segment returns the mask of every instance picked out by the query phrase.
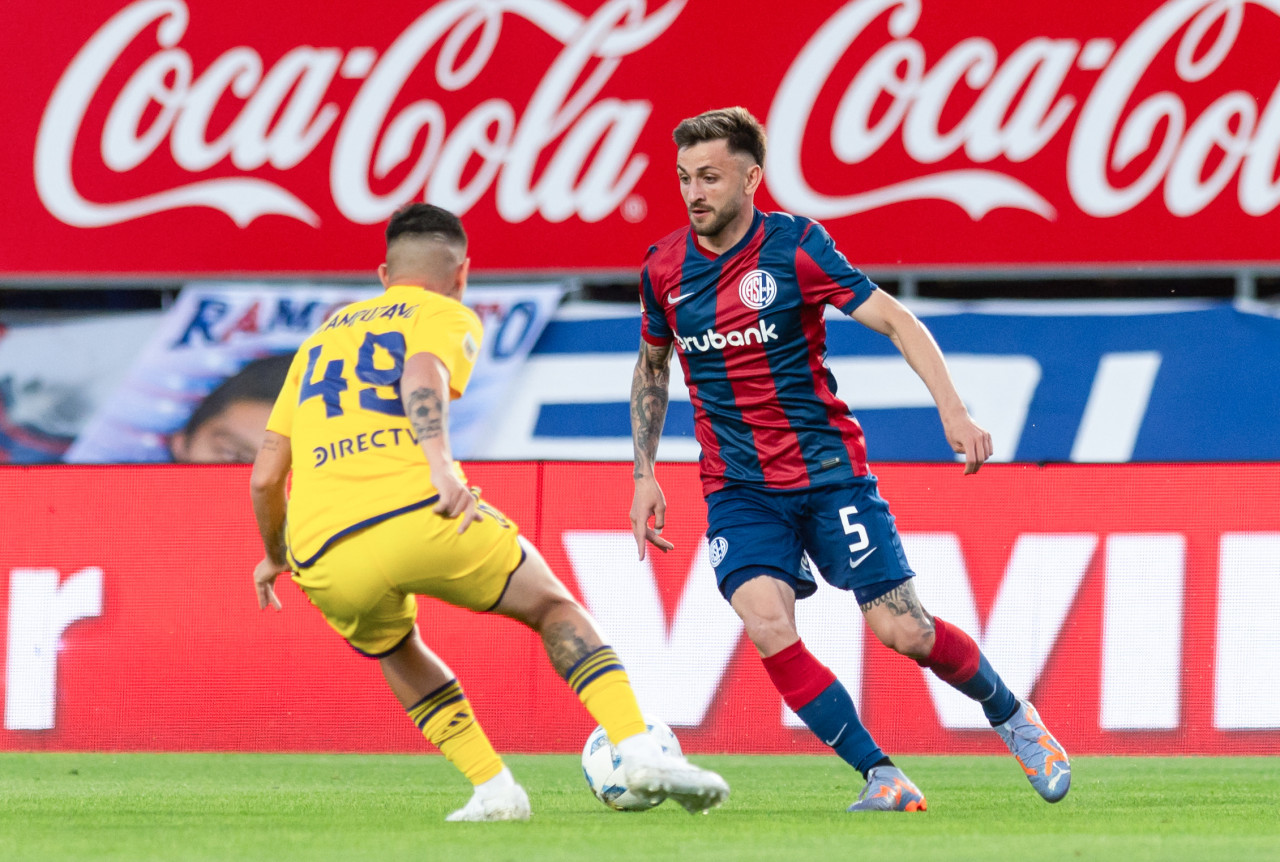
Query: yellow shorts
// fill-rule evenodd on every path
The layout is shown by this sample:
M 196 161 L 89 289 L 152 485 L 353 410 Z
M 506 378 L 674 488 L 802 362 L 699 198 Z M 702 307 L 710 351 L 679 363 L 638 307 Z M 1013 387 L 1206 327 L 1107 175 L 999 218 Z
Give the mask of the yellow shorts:
M 393 652 L 413 628 L 418 610 L 413 595 L 427 595 L 473 611 L 489 611 L 500 601 L 511 575 L 524 559 L 516 525 L 497 510 L 482 501 L 483 520 L 472 523 L 462 535 L 457 534 L 458 520 L 438 516 L 429 506 L 390 518 L 337 541 L 310 567 L 296 572 L 293 578 L 336 631 L 358 651 L 373 658 Z

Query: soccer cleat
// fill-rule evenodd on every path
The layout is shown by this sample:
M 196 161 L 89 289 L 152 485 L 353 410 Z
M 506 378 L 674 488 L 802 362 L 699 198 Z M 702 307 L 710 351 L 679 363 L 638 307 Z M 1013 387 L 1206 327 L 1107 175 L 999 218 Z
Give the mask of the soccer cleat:
M 682 758 L 664 753 L 656 757 L 635 758 L 626 763 L 626 782 L 632 794 L 655 805 L 667 798 L 674 799 L 690 813 L 703 813 L 722 804 L 729 796 L 729 786 L 717 773 L 697 767 Z
M 526 792 L 520 785 L 514 784 L 508 787 L 483 795 L 477 790 L 465 806 L 447 816 L 445 821 L 456 822 L 527 821 L 531 816 L 531 806 Z
M 1071 777 L 1069 761 L 1064 749 L 1047 729 L 1034 707 L 1028 701 L 1020 700 L 1018 709 L 1008 721 L 994 728 L 1011 752 L 1019 762 L 1033 787 L 1046 801 L 1053 803 L 1062 799 L 1069 790 Z
M 922 793 L 899 768 L 892 766 L 880 766 L 871 769 L 865 786 L 854 803 L 847 808 L 848 812 L 867 811 L 903 811 L 910 812 L 927 810 L 927 801 Z

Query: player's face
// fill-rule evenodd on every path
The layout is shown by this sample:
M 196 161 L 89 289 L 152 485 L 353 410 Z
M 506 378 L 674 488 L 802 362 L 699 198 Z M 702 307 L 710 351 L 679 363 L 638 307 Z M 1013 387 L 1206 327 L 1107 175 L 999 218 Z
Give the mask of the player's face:
M 238 401 L 231 404 L 223 412 L 204 423 L 189 435 L 177 434 L 172 442 L 172 449 L 175 461 L 186 463 L 252 463 L 265 437 L 266 426 L 273 405 L 267 402 L 253 401 Z
M 721 234 L 752 205 L 751 191 L 756 187 L 750 175 L 754 164 L 748 157 L 730 152 L 724 139 L 702 142 L 680 150 L 677 159 L 677 171 L 682 194 L 693 229 L 700 236 L 715 237 Z

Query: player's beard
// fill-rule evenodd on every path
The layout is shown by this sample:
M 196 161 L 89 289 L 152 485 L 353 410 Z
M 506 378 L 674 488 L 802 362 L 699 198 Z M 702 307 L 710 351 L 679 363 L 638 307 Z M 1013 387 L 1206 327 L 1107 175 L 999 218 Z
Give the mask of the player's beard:
M 711 222 L 705 226 L 700 228 L 693 220 L 691 212 L 690 214 L 691 226 L 696 234 L 706 237 L 715 237 L 725 230 L 730 223 L 739 215 L 741 208 L 735 204 L 728 204 L 720 211 L 712 210 L 715 216 Z

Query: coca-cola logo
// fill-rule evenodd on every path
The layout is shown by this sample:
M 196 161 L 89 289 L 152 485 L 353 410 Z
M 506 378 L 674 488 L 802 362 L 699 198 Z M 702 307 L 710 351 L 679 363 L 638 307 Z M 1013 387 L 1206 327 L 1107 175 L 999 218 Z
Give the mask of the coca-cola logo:
M 347 220 L 362 224 L 380 222 L 405 201 L 419 196 L 463 214 L 492 187 L 501 218 L 515 224 L 536 214 L 554 223 L 573 216 L 594 223 L 619 207 L 647 167 L 647 156 L 635 152 L 636 140 L 653 110 L 644 99 L 597 98 L 620 63 L 662 34 L 682 11 L 686 0 L 673 0 L 647 14 L 645 0 L 608 0 L 587 18 L 557 0 L 449 0 L 425 10 L 381 53 L 372 48 L 295 47 L 268 69 L 253 47 L 232 46 L 201 71 L 181 45 L 191 17 L 184 0 L 137 0 L 106 22 L 85 44 L 62 75 L 43 113 L 36 146 L 35 179 L 41 202 L 60 221 L 83 228 L 110 225 L 169 210 L 197 206 L 220 210 L 242 227 L 269 213 L 317 226 L 320 220 L 312 204 L 281 184 L 250 176 L 208 178 L 124 200 L 93 202 L 80 193 L 72 167 L 88 107 L 127 48 L 153 30 L 157 50 L 141 63 L 114 97 L 100 136 L 102 165 L 119 174 L 131 172 L 166 144 L 175 166 L 196 176 L 227 160 L 244 174 L 266 166 L 287 171 L 313 155 L 322 139 L 336 127 L 329 172 L 332 201 Z M 409 78 L 434 50 L 434 82 L 443 92 L 467 89 L 499 50 L 520 50 L 501 37 L 505 17 L 515 15 L 535 25 L 561 45 L 521 112 L 499 95 L 481 100 L 463 117 L 447 117 L 438 101 L 423 97 L 391 113 Z M 223 100 L 241 103 L 233 122 L 211 141 L 210 118 Z M 348 105 L 338 104 L 327 95 L 336 77 L 364 82 Z M 395 170 L 404 175 L 391 189 L 377 190 L 370 184 Z M 483 165 L 464 182 L 464 169 L 475 156 Z
M 214 208 L 242 227 L 270 214 L 318 227 L 325 205 L 353 224 L 379 223 L 406 200 L 425 198 L 462 214 L 488 199 L 502 222 L 597 222 L 616 212 L 629 222 L 644 221 L 648 206 L 635 189 L 654 157 L 663 163 L 669 151 L 646 152 L 639 142 L 662 140 L 680 116 L 652 116 L 662 88 L 633 93 L 605 92 L 620 64 L 666 64 L 691 52 L 688 42 L 652 46 L 687 10 L 687 0 L 670 0 L 651 10 L 645 0 L 607 0 L 586 16 L 558 0 L 448 0 L 430 5 L 383 47 L 297 45 L 268 65 L 258 48 L 235 43 L 199 69 L 183 42 L 200 26 L 183 0 L 136 0 L 109 19 L 84 43 L 60 77 L 41 116 L 35 154 L 35 186 L 45 208 L 66 225 L 97 228 L 187 207 Z M 1121 215 L 1158 196 L 1172 216 L 1193 216 L 1233 190 L 1240 211 L 1252 217 L 1272 213 L 1280 202 L 1280 65 L 1252 74 L 1250 89 L 1230 89 L 1221 70 L 1238 51 L 1259 52 L 1254 22 L 1280 17 L 1280 0 L 1168 0 L 1122 37 L 1039 34 L 1003 51 L 988 37 L 958 33 L 951 45 L 926 45 L 913 35 L 926 12 L 923 0 L 850 0 L 815 25 L 780 80 L 742 80 L 740 97 L 709 89 L 709 100 L 769 106 L 767 188 L 780 206 L 819 219 L 838 219 L 909 201 L 938 200 L 957 204 L 975 221 L 996 208 L 1014 208 L 1053 222 L 1066 209 L 1097 219 Z M 492 67 L 520 68 L 536 86 L 526 100 L 482 82 Z M 108 176 L 142 176 L 145 193 L 104 194 L 92 153 Z M 546 51 L 512 34 L 515 22 L 546 37 Z M 101 123 L 86 123 L 91 105 L 107 106 Z M 895 163 L 889 179 L 881 177 L 879 156 Z M 316 164 L 310 181 L 294 169 Z M 834 111 L 815 107 L 834 93 Z M 326 189 L 313 178 L 327 173 Z
M 1191 116 L 1182 95 L 1167 89 L 1141 95 L 1140 87 L 1155 70 L 1155 61 L 1174 45 L 1173 74 L 1188 86 L 1211 78 L 1240 39 L 1246 6 L 1254 5 L 1280 17 L 1280 0 L 1172 0 L 1159 7 L 1119 46 L 1111 39 L 1032 38 L 1002 59 L 991 41 L 980 37 L 962 38 L 934 61 L 911 35 L 922 15 L 922 0 L 856 0 L 846 4 L 813 34 L 778 87 L 768 117 L 770 148 L 766 173 L 770 191 L 782 206 L 818 219 L 839 218 L 910 200 L 950 200 L 976 220 L 999 206 L 1020 209 L 1053 221 L 1057 209 L 1037 189 L 1009 173 L 979 166 L 1000 158 L 1019 164 L 1037 155 L 1058 135 L 1070 134 L 1065 178 L 1074 203 L 1083 213 L 1100 218 L 1128 212 L 1162 188 L 1166 209 L 1176 217 L 1197 214 L 1221 194 L 1238 174 L 1236 193 L 1241 210 L 1254 217 L 1271 212 L 1280 202 L 1280 183 L 1275 176 L 1280 148 L 1280 87 L 1264 99 L 1244 90 L 1225 91 L 1197 116 Z M 812 136 L 829 136 L 833 156 L 846 165 L 862 164 L 896 139 L 913 162 L 926 167 L 961 151 L 975 167 L 923 173 L 879 188 L 842 193 L 816 187 L 815 172 L 804 171 L 801 142 Z M 888 38 L 846 83 L 830 129 L 816 129 L 810 119 L 819 93 L 841 83 L 831 79 L 838 60 L 877 22 L 886 21 Z M 939 119 L 944 109 L 961 86 L 978 94 L 963 118 L 943 133 Z M 1063 90 L 1072 68 L 1101 71 L 1092 90 L 1080 98 Z M 1117 186 L 1112 174 L 1144 157 L 1147 163 L 1139 176 Z M 884 96 L 892 103 L 880 114 L 875 107 Z

